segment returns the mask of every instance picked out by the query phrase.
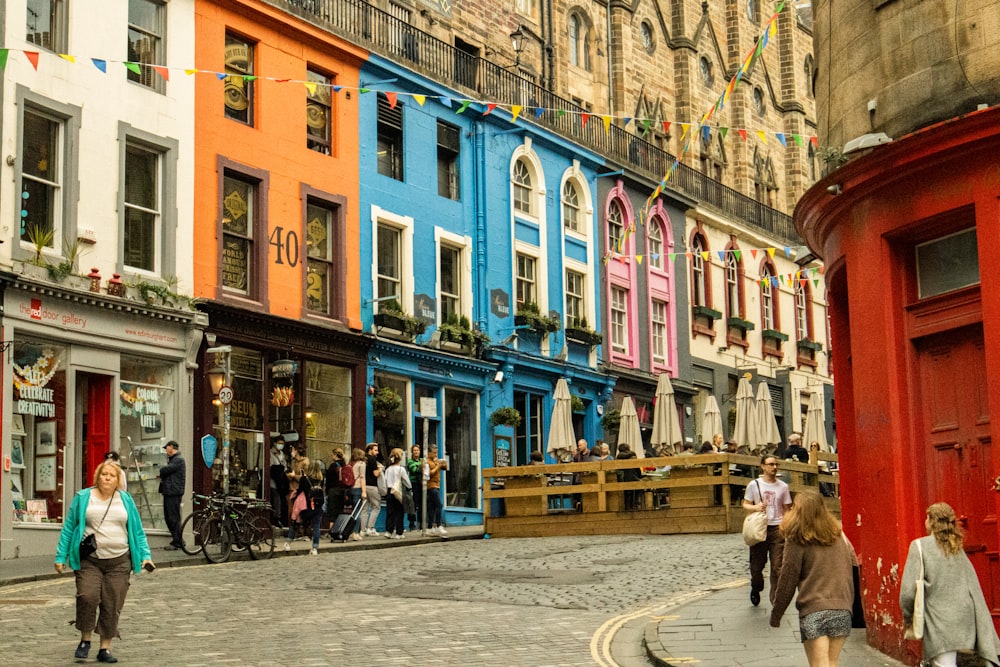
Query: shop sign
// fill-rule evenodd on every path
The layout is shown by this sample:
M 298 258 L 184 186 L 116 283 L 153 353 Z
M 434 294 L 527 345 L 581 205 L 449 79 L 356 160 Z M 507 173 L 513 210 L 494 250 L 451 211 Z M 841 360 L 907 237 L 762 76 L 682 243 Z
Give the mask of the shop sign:
M 509 439 L 502 436 L 494 436 L 494 467 L 508 467 L 511 463 L 511 443 Z
M 492 313 L 499 318 L 506 318 L 510 316 L 510 296 L 503 290 L 498 288 L 491 290 L 490 296 L 490 308 Z
M 208 468 L 212 467 L 214 462 L 217 449 L 217 439 L 212 435 L 208 434 L 203 436 L 201 440 L 201 445 L 203 461 Z
M 276 379 L 283 379 L 292 378 L 297 373 L 298 365 L 296 361 L 289 359 L 281 359 L 274 361 L 271 367 L 272 377 Z
M 23 415 L 50 418 L 55 418 L 56 414 L 54 395 L 54 389 L 45 387 L 55 374 L 59 366 L 59 361 L 52 349 L 44 348 L 38 358 L 30 365 L 13 364 L 14 372 L 14 387 L 17 393 L 17 399 L 14 411 Z
M 431 296 L 424 294 L 416 294 L 414 297 L 414 316 L 422 322 L 428 325 L 434 325 L 436 322 L 436 300 Z

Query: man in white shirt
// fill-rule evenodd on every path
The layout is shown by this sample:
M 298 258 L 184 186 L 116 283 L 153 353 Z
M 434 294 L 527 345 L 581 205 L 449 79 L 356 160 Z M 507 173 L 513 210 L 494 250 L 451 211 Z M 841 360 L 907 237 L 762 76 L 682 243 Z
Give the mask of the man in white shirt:
M 768 518 L 767 537 L 765 541 L 750 547 L 751 603 L 756 607 L 760 601 L 760 592 L 764 589 L 763 570 L 766 563 L 770 560 L 770 576 L 769 599 L 773 602 L 783 556 L 784 539 L 779 530 L 784 514 L 793 505 L 788 485 L 777 478 L 778 468 L 778 459 L 773 455 L 764 455 L 761 460 L 762 475 L 747 486 L 743 504 L 745 510 L 753 512 L 766 512 Z

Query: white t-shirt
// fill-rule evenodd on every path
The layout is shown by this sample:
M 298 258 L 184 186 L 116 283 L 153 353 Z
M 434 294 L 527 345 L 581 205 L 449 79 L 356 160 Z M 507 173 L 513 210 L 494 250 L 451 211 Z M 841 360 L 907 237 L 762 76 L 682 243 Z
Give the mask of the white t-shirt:
M 752 482 L 746 487 L 745 500 L 757 504 L 763 502 L 767 503 L 768 526 L 781 525 L 786 506 L 792 504 L 788 485 L 780 479 L 773 483 L 766 482 L 761 477 Z
M 101 501 L 92 494 L 86 510 L 86 532 L 95 534 L 97 549 L 95 554 L 98 559 L 108 559 L 117 557 L 129 552 L 127 528 L 127 513 L 120 493 L 114 493 L 109 505 L 109 501 Z

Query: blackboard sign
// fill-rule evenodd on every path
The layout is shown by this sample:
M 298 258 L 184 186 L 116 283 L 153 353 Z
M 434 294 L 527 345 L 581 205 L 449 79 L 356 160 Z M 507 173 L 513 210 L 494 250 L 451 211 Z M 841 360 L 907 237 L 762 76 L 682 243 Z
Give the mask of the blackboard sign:
M 222 261 L 222 283 L 225 288 L 242 291 L 246 291 L 248 283 L 247 279 L 248 257 L 248 242 L 244 239 L 226 237 L 223 244 Z
M 502 436 L 494 436 L 494 467 L 509 467 L 511 464 L 511 444 L 510 439 Z

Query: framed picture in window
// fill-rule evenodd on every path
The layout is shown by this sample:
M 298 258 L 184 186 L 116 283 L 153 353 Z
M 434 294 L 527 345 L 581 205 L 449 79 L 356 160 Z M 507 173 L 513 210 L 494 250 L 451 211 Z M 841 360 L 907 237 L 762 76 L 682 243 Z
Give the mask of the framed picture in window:
M 154 415 L 148 415 L 143 417 L 143 425 L 141 428 L 141 440 L 154 440 L 162 438 L 164 434 L 164 413 Z
M 35 454 L 41 456 L 56 454 L 57 430 L 57 421 L 53 421 L 37 422 L 35 428 Z
M 11 459 L 11 463 L 14 468 L 24 468 L 24 462 L 23 443 L 21 439 L 16 437 L 12 439 Z
M 35 457 L 35 490 L 39 492 L 52 491 L 56 490 L 56 456 Z

